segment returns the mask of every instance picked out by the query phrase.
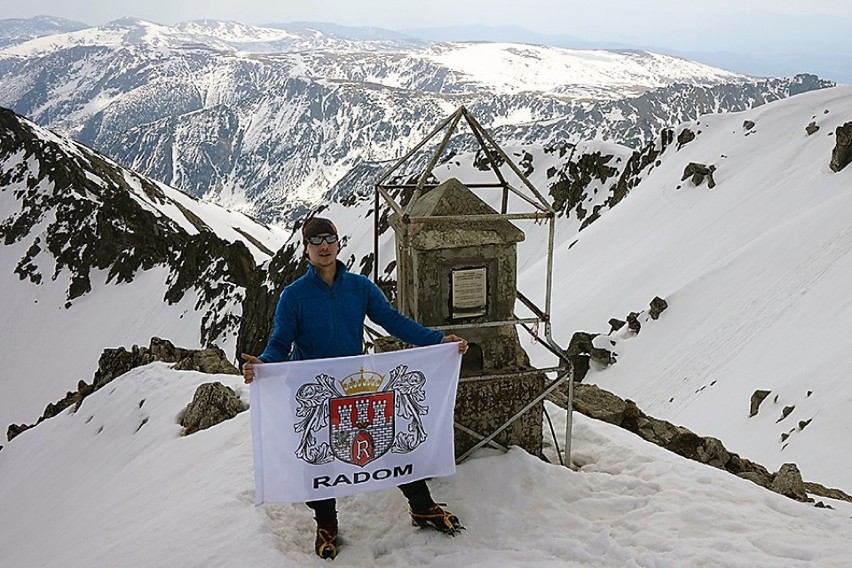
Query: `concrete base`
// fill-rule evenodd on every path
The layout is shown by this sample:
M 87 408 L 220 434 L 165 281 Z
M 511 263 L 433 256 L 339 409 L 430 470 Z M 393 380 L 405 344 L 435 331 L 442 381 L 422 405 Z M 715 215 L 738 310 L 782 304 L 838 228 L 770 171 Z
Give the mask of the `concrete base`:
M 460 424 L 484 436 L 488 436 L 507 421 L 545 389 L 545 376 L 541 374 L 511 378 L 461 383 L 458 390 L 455 411 L 455 421 Z M 506 447 L 514 445 L 521 447 L 531 454 L 538 456 L 542 450 L 543 401 L 534 406 L 504 430 L 495 438 L 496 442 Z M 455 429 L 455 453 L 457 459 L 480 441 L 474 437 L 457 429 Z

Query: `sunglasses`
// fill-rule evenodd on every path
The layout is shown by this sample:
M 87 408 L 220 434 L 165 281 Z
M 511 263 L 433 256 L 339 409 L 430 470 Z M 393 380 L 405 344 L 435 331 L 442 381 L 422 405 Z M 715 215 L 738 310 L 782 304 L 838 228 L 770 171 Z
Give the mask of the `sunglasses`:
M 323 235 L 310 237 L 306 239 L 307 242 L 314 245 L 321 245 L 324 241 L 329 244 L 334 244 L 332 243 L 338 242 L 338 235 L 334 234 Z

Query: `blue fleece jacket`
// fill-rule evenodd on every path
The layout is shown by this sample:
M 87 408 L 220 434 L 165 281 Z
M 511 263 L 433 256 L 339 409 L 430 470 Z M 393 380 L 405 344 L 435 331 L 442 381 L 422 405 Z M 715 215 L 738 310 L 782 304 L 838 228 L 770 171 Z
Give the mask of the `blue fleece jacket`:
M 420 346 L 441 343 L 444 333 L 427 328 L 400 313 L 390 305 L 378 287 L 366 277 L 349 272 L 341 261 L 337 260 L 337 271 L 331 288 L 326 284 L 313 266 L 301 277 L 286 287 L 281 295 L 276 309 L 273 331 L 260 360 L 266 363 L 359 355 L 363 353 L 363 328 L 365 316 L 404 342 Z

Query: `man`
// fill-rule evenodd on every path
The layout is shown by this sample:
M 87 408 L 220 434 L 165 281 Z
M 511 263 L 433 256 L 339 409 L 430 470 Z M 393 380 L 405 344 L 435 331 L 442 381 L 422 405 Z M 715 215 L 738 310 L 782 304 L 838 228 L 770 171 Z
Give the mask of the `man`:
M 363 327 L 365 315 L 402 341 L 419 346 L 458 341 L 460 354 L 467 352 L 467 341 L 453 334 L 447 335 L 423 326 L 400 313 L 390 305 L 377 286 L 365 277 L 349 272 L 343 263 L 337 259 L 340 248 L 337 229 L 327 218 L 311 217 L 303 224 L 302 233 L 306 256 L 310 265 L 306 273 L 284 289 L 277 305 L 272 333 L 263 354 L 258 357 L 242 354 L 245 383 L 254 381 L 254 366 L 264 363 L 361 355 L 363 351 Z M 424 479 L 399 486 L 409 503 L 412 521 L 423 528 L 429 526 L 452 535 L 461 528 L 458 518 L 435 503 Z M 314 511 L 317 525 L 315 551 L 321 558 L 335 558 L 338 551 L 338 524 L 335 498 L 306 503 Z

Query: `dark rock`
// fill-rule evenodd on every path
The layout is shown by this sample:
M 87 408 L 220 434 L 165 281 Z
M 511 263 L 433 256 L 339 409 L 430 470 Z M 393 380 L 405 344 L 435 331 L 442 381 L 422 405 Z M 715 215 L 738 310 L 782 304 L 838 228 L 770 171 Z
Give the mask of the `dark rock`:
M 755 124 L 753 121 L 749 120 L 745 120 L 743 123 L 743 128 L 748 131 L 754 128 Z
M 611 327 L 609 334 L 611 334 L 616 331 L 620 330 L 625 324 L 626 326 L 626 321 L 623 321 L 616 318 L 611 318 L 608 323 Z
M 602 154 L 599 151 L 580 155 L 578 159 L 567 161 L 564 171 L 557 173 L 560 179 L 550 187 L 549 193 L 553 198 L 553 206 L 557 211 L 567 213 L 573 210 L 581 221 L 586 217 L 586 211 L 582 208 L 582 204 L 588 197 L 587 187 L 594 181 L 605 182 L 618 174 L 618 170 L 609 164 L 615 156 Z
M 35 425 L 19 424 L 10 424 L 7 429 L 7 441 L 11 441 L 17 436 L 23 432 L 33 427 Z
M 798 468 L 795 463 L 788 463 L 782 465 L 778 472 L 774 475 L 769 488 L 773 491 L 799 501 L 806 502 L 810 502 L 813 500 L 808 497 L 805 486 Z
M 838 127 L 835 132 L 836 136 L 835 141 L 835 148 L 833 149 L 832 156 L 830 163 L 830 167 L 834 172 L 838 172 L 845 168 L 852 160 L 852 122 L 848 122 Z
M 666 310 L 668 306 L 667 302 L 663 299 L 659 297 L 655 297 L 650 304 L 649 316 L 654 320 L 658 319 L 662 312 Z
M 237 375 L 241 373 L 234 365 L 229 362 L 226 355 L 223 350 L 216 346 L 212 346 L 202 350 L 193 350 L 189 355 L 184 357 L 177 361 L 173 368 L 177 370 L 191 370 L 211 374 L 230 374 Z
M 689 129 L 685 129 L 677 136 L 677 149 L 680 150 L 683 146 L 692 141 L 696 138 L 696 134 Z
M 836 500 L 840 500 L 850 502 L 852 502 L 852 496 L 839 489 L 829 488 L 819 484 L 811 482 L 804 482 L 804 487 L 807 493 Z
M 750 406 L 750 411 L 749 416 L 752 417 L 758 414 L 760 404 L 761 404 L 770 393 L 772 391 L 762 390 L 755 390 L 751 397 Z
M 795 408 L 795 406 L 787 406 L 783 408 L 781 416 L 776 422 L 777 423 L 782 421 L 788 416 L 792 413 Z
M 640 332 L 641 328 L 641 324 L 638 320 L 639 312 L 631 312 L 626 318 L 629 330 L 636 334 Z
M 573 334 L 566 351 L 569 356 L 583 353 L 588 354 L 593 347 L 592 341 L 599 334 L 594 334 L 582 331 L 578 331 Z
M 578 383 L 584 379 L 590 368 L 591 353 L 594 348 L 592 341 L 598 334 L 593 334 L 581 331 L 576 331 L 572 337 L 566 350 L 568 356 L 572 363 L 573 369 L 573 380 Z
M 248 409 L 247 405 L 243 403 L 232 389 L 220 383 L 204 383 L 197 388 L 192 401 L 187 406 L 183 412 L 179 422 L 185 428 L 184 435 L 188 435 L 200 430 L 204 430 L 231 418 Z
M 716 184 L 712 174 L 716 169 L 715 165 L 708 165 L 692 162 L 685 167 L 681 182 L 691 177 L 692 184 L 697 187 L 703 183 L 706 177 L 708 181 L 708 186 L 710 189 L 714 188 Z
M 808 135 L 811 135 L 818 131 L 820 127 L 813 121 L 808 124 L 808 125 L 805 129 Z
M 113 380 L 117 377 L 122 375 L 134 368 L 148 364 L 154 360 L 147 348 L 134 345 L 129 352 L 125 347 L 112 348 L 108 348 L 103 351 L 98 362 L 98 368 L 94 376 L 94 390 L 98 390 Z
M 616 355 L 611 351 L 604 348 L 593 347 L 589 354 L 591 360 L 606 367 L 615 363 L 616 361 Z
M 404 349 L 406 346 L 404 342 L 392 336 L 380 336 L 373 339 L 374 351 L 382 353 L 385 352 L 398 351 Z

